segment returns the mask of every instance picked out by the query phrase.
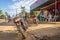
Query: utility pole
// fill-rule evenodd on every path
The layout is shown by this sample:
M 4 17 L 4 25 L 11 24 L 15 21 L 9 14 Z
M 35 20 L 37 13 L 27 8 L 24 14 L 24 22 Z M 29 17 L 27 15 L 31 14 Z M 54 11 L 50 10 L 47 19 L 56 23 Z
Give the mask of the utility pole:
M 57 12 L 56 13 L 57 9 L 57 2 L 59 1 L 55 0 L 55 16 Z
M 16 17 L 17 15 L 17 8 L 16 10 Z

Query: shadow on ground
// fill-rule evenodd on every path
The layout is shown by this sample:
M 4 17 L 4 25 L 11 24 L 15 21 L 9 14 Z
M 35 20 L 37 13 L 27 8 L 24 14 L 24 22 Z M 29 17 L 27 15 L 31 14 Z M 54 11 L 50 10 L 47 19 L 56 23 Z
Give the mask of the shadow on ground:
M 32 30 L 29 32 L 28 32 L 31 36 L 32 34 L 35 39 L 36 40 L 60 40 L 60 27 L 56 28 L 52 28 L 48 27 L 50 28 L 44 28 L 40 29 Z
M 22 40 L 22 36 L 20 35 L 19 37 L 17 33 L 7 33 L 3 32 L 1 33 L 0 34 L 0 40 Z

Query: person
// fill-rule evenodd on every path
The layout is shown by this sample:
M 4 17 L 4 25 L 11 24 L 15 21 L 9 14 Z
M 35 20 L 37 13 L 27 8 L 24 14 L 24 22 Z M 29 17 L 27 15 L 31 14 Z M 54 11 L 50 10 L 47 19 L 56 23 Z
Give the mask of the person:
M 55 23 L 57 21 L 58 15 L 54 15 L 53 20 Z
M 37 17 L 35 13 L 33 16 L 33 22 L 37 24 L 38 24 L 37 19 Z
M 7 16 L 4 17 L 6 23 L 7 20 Z
M 48 15 L 49 11 L 47 10 L 43 10 L 45 22 L 49 21 L 48 20 Z
M 38 14 L 38 18 L 42 23 L 44 20 L 44 19 L 42 10 L 41 9 L 39 16 Z
M 11 17 L 12 16 L 8 15 L 8 24 L 11 20 Z
M 48 22 L 52 22 L 52 16 L 49 12 L 48 17 Z
M 28 21 L 28 15 L 29 14 L 25 13 L 25 17 L 24 18 L 27 23 Z

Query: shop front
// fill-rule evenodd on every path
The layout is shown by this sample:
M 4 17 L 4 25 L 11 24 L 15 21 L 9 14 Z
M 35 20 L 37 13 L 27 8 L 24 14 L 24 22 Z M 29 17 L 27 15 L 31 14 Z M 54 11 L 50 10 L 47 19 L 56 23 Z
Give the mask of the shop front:
M 60 15 L 58 14 L 58 9 L 60 10 L 60 8 L 59 8 L 59 3 L 60 3 L 59 0 L 45 0 L 45 1 L 40 1 L 39 3 L 38 2 L 33 4 L 33 6 L 30 7 L 31 8 L 31 13 L 32 11 L 41 11 L 42 10 L 43 11 L 43 17 L 48 19 L 48 14 L 50 16 L 52 15 L 52 19 L 53 17 L 57 17 L 55 15 Z M 58 9 L 57 9 L 57 3 L 58 3 Z M 41 2 L 44 2 L 41 4 Z M 56 19 L 54 19 L 54 22 Z M 52 14 L 50 15 L 50 14 Z M 38 0 L 37 0 L 38 1 Z M 58 2 L 59 2 L 59 3 Z

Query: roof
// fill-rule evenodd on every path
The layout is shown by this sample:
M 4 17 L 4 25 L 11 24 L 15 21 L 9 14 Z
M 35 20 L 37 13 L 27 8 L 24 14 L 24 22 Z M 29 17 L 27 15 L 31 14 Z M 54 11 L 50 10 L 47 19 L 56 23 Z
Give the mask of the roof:
M 35 5 L 34 7 L 30 7 L 32 11 L 33 10 L 40 10 L 40 8 L 42 8 L 48 5 L 53 4 L 52 7 L 53 9 L 54 5 L 53 3 L 55 3 L 55 0 L 45 0 L 45 2 L 43 0 L 42 2 L 44 2 L 44 3 L 41 4 L 41 2 L 39 4 L 40 4 L 39 6 L 37 3 L 38 6 Z M 50 5 L 50 7 L 51 7 L 51 6 Z M 33 8 L 33 9 L 32 10 L 32 8 Z
M 30 6 L 30 10 L 32 10 L 43 4 L 49 0 L 38 0 Z

